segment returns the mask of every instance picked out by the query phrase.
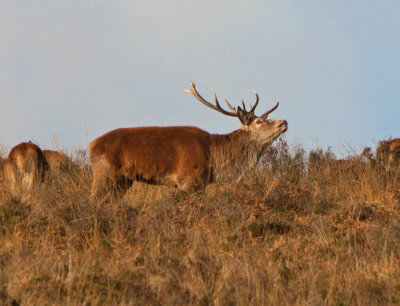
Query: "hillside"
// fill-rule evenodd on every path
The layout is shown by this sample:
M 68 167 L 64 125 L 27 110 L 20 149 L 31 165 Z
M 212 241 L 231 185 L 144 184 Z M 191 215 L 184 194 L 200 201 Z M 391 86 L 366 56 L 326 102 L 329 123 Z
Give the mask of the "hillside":
M 136 183 L 122 199 L 105 204 L 92 203 L 89 199 L 91 176 L 90 168 L 84 152 L 74 152 L 76 167 L 68 172 L 49 177 L 45 183 L 26 204 L 12 198 L 2 183 L 0 189 L 0 304 L 85 304 L 137 304 L 168 305 L 175 304 L 214 305 L 294 305 L 298 304 L 357 305 L 400 304 L 400 171 L 396 169 L 387 170 L 356 157 L 338 163 L 330 151 L 318 150 L 306 153 L 301 147 L 290 147 L 280 139 L 258 168 L 250 172 L 240 181 L 222 185 L 212 184 L 194 194 L 186 194 L 171 188 Z

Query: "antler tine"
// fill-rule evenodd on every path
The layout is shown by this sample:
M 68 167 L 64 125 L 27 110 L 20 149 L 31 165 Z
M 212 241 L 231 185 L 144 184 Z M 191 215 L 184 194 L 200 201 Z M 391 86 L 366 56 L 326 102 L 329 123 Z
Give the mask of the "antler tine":
M 215 95 L 215 91 L 216 90 L 212 89 L 213 94 L 216 106 L 220 109 L 221 109 L 221 107 L 217 98 L 216 93 Z
M 230 110 L 236 113 L 237 112 L 236 108 L 231 106 L 227 99 L 225 99 L 225 101 L 227 105 Z
M 277 99 L 276 105 L 272 108 L 260 116 L 261 117 L 263 118 L 267 118 L 268 115 L 276 109 L 278 108 L 279 104 L 279 99 Z
M 207 101 L 199 94 L 195 88 L 195 85 L 193 81 L 191 83 L 191 88 L 190 90 L 185 88 L 185 92 L 190 93 L 198 100 L 205 105 L 223 114 L 234 117 L 238 117 L 238 115 L 235 110 L 228 105 L 233 112 L 229 112 L 221 108 L 215 93 L 213 89 L 214 101 L 215 99 L 215 105 Z
M 248 113 L 247 112 L 246 107 L 243 99 L 241 101 L 243 108 L 244 112 Z
M 254 112 L 254 111 L 257 106 L 259 101 L 259 97 L 257 92 L 258 91 L 254 90 L 253 91 L 256 96 L 256 101 L 253 107 L 252 105 L 251 107 L 251 103 L 250 105 L 251 109 L 250 112 Z
M 241 101 L 243 108 L 244 111 L 249 118 L 251 118 L 256 117 L 254 113 L 254 111 L 257 106 L 259 101 L 259 97 L 256 91 L 254 89 L 253 91 L 256 96 L 256 101 L 253 107 L 251 103 L 249 103 L 250 107 L 250 109 L 251 110 L 247 111 L 246 106 L 243 99 Z

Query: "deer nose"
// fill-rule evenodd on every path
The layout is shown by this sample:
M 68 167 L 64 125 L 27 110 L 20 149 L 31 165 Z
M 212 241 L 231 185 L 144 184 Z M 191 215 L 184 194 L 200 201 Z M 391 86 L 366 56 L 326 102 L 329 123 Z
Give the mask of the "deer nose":
M 286 120 L 281 120 L 281 122 L 279 126 L 279 127 L 284 126 L 286 126 L 287 128 L 288 124 Z

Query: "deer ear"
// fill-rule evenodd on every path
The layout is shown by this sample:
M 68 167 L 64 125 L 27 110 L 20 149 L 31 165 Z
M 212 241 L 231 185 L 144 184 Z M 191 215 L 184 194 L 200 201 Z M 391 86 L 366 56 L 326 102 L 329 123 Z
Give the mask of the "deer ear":
M 237 109 L 238 117 L 242 124 L 249 125 L 251 121 L 247 116 L 245 112 L 238 106 Z

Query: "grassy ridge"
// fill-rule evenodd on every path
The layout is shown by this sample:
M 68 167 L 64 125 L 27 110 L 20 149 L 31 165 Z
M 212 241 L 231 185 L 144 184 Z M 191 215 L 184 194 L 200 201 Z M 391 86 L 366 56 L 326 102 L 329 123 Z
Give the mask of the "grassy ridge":
M 388 171 L 355 158 L 344 162 L 336 162 L 331 152 L 319 150 L 307 153 L 300 148 L 289 148 L 284 141 L 279 141 L 258 170 L 250 171 L 239 184 L 210 185 L 204 190 L 188 195 L 171 188 L 135 183 L 123 199 L 101 205 L 89 201 L 91 174 L 86 160 L 82 153 L 76 163 L 79 167 L 61 175 L 51 176 L 29 201 L 28 205 L 13 200 L 4 186 L 0 186 L 0 304 L 192 304 L 198 305 L 253 304 L 291 304 L 368 305 L 400 303 L 400 195 L 399 173 L 395 170 Z

